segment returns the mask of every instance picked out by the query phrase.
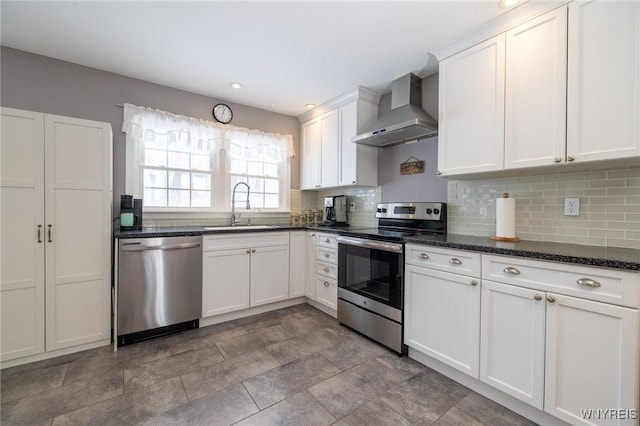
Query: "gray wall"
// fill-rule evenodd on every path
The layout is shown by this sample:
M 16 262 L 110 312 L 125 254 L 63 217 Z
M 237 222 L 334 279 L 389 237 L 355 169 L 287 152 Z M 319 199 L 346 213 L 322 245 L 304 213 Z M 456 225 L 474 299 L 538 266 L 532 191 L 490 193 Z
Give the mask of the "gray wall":
M 154 108 L 201 119 L 212 120 L 211 111 L 213 106 L 222 100 L 208 97 L 160 85 L 9 48 L 2 46 L 0 52 L 0 105 L 14 108 L 107 122 L 111 123 L 114 137 L 113 154 L 114 212 L 118 212 L 120 195 L 125 190 L 125 135 L 121 132 L 123 110 L 115 104 L 130 103 Z M 297 118 L 226 101 L 234 111 L 233 125 L 293 136 L 296 153 L 300 153 L 299 140 L 299 122 Z M 291 188 L 299 189 L 299 154 L 292 161 Z
M 447 202 L 447 180 L 437 177 L 437 137 L 427 139 L 421 140 L 416 143 L 398 145 L 389 148 L 379 149 L 378 156 L 378 182 L 382 189 L 382 202 L 410 201 L 424 201 Z M 422 106 L 424 110 L 437 120 L 438 114 L 438 74 L 422 79 Z M 400 165 L 412 156 L 425 162 L 424 173 L 411 175 L 400 175 Z M 390 93 L 382 97 L 379 107 L 379 115 L 384 113 L 390 109 Z

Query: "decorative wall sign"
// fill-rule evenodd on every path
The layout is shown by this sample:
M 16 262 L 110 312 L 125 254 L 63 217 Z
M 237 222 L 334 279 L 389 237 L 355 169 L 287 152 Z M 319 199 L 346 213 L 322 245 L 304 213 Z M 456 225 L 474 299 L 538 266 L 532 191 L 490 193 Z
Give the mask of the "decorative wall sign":
M 400 175 L 415 174 L 424 173 L 424 162 L 412 156 L 404 162 L 400 164 Z

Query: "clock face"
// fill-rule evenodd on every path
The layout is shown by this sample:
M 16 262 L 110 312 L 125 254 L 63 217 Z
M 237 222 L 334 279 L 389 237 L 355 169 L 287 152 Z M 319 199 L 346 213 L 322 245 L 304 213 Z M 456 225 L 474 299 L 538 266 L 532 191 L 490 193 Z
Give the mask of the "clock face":
M 213 115 L 215 119 L 219 122 L 224 124 L 228 123 L 232 120 L 233 114 L 231 109 L 228 105 L 220 103 L 214 106 L 213 111 Z

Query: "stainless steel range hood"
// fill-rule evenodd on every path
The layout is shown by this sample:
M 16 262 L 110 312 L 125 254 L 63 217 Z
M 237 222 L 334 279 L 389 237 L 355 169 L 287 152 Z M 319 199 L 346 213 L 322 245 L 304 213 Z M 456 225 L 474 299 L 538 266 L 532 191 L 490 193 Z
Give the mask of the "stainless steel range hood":
M 351 142 L 381 147 L 386 147 L 414 140 L 437 136 L 437 122 L 422 109 L 421 81 L 416 75 L 409 73 L 397 79 L 392 82 L 391 105 L 391 110 L 375 121 L 365 125 L 363 133 L 353 138 Z

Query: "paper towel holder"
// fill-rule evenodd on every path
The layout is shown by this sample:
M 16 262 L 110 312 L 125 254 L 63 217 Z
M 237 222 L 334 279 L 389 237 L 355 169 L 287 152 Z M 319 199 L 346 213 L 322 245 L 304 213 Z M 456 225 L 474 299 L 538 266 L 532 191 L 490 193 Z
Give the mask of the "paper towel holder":
M 495 235 L 490 237 L 490 239 L 495 241 L 512 242 L 516 242 L 520 241 L 520 237 L 505 237 L 495 236 Z M 509 198 L 509 194 L 507 193 L 503 193 L 502 198 Z

